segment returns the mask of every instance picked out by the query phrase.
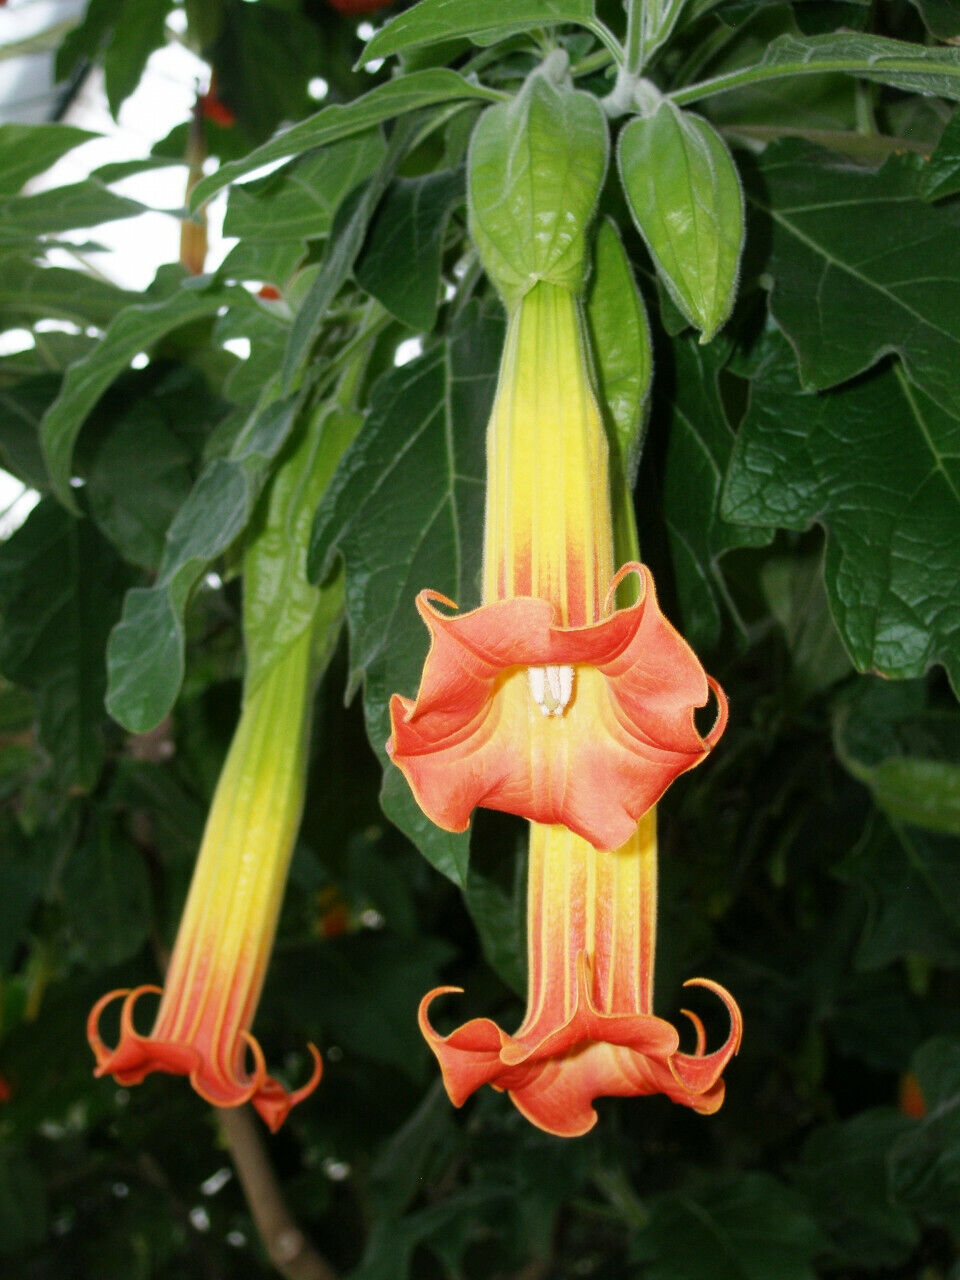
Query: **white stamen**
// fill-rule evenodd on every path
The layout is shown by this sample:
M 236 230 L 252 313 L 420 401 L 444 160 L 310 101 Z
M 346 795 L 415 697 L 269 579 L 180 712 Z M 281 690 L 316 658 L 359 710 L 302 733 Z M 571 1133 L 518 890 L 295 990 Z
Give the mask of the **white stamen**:
M 527 673 L 531 696 L 544 716 L 561 716 L 566 709 L 572 697 L 574 677 L 573 667 L 552 665 L 545 667 L 529 667 Z

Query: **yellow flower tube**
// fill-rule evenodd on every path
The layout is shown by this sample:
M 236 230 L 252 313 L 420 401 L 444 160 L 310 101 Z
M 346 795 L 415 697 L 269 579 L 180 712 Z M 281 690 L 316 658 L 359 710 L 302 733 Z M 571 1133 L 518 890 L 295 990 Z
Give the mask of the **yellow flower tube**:
M 315 1089 L 322 1071 L 318 1052 L 309 1045 L 316 1066 L 308 1083 L 291 1094 L 267 1073 L 262 1051 L 250 1031 L 275 933 L 303 804 L 314 677 L 313 632 L 309 627 L 271 666 L 245 704 L 215 792 L 152 1031 L 144 1037 L 133 1026 L 134 1007 L 142 993 L 160 991 L 155 986 L 106 994 L 92 1009 L 87 1028 L 99 1075 L 111 1074 L 123 1085 L 138 1083 L 155 1070 L 187 1074 L 198 1093 L 215 1106 L 233 1106 L 250 1100 L 271 1128 L 277 1129 L 293 1106 Z M 104 1007 L 122 996 L 121 1029 L 117 1047 L 106 1047 L 97 1028 Z

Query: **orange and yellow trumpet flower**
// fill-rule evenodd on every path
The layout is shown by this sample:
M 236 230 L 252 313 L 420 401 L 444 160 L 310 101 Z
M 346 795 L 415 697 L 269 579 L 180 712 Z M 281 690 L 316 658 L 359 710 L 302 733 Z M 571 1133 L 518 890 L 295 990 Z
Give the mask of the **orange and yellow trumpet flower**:
M 614 574 L 607 440 L 590 384 L 578 301 L 569 289 L 540 280 L 512 310 L 488 439 L 483 604 L 469 614 L 451 617 L 434 606 L 445 599 L 424 591 L 417 603 L 432 637 L 417 699 L 393 697 L 390 752 L 426 813 L 441 826 L 462 831 L 475 805 L 514 812 L 531 820 L 528 880 L 528 1004 L 523 1024 L 513 1036 L 481 1017 L 442 1037 L 428 1020 L 431 1002 L 454 988 L 435 989 L 420 1004 L 420 1026 L 440 1064 L 448 1094 L 458 1106 L 484 1082 L 507 1092 L 526 1118 L 553 1134 L 575 1137 L 593 1127 L 595 1098 L 661 1093 L 704 1114 L 723 1102 L 722 1071 L 740 1044 L 742 1025 L 738 1005 L 723 988 L 705 978 L 692 980 L 721 996 L 731 1018 L 725 1045 L 708 1055 L 703 1025 L 689 1012 L 697 1035 L 692 1053 L 681 1052 L 677 1029 L 652 1013 L 656 912 L 656 802 L 673 779 L 705 758 L 726 725 L 726 697 L 659 610 L 650 570 L 631 562 Z M 615 588 L 631 574 L 640 580 L 638 599 L 615 611 Z M 712 692 L 718 708 L 713 728 L 702 736 L 693 720 Z
M 487 1018 L 474 1019 L 444 1038 L 433 1029 L 427 1014 L 435 997 L 460 990 L 443 986 L 429 993 L 420 1004 L 420 1027 L 439 1061 L 448 1095 L 458 1107 L 484 1082 L 507 1092 L 516 1106 L 533 1124 L 557 1136 L 580 1136 L 597 1122 L 593 1102 L 599 1096 L 641 1096 L 660 1093 L 705 1115 L 717 1111 L 724 1099 L 722 1072 L 739 1047 L 743 1025 L 737 1003 L 719 984 L 697 977 L 686 984 L 706 987 L 723 999 L 730 1016 L 730 1030 L 724 1046 L 706 1055 L 704 1026 L 693 1012 L 684 1011 L 695 1027 L 696 1041 L 693 1053 L 680 1052 L 677 1029 L 652 1013 L 656 912 L 656 814 L 651 809 L 621 849 L 600 853 L 580 837 L 560 826 L 531 826 L 528 883 L 528 995 L 526 1015 L 519 1029 L 511 1036 Z
M 388 748 L 426 815 L 444 829 L 463 831 L 477 806 L 511 812 L 540 823 L 565 825 L 600 849 L 617 849 L 629 839 L 638 821 L 677 776 L 704 759 L 726 726 L 726 699 L 686 643 L 659 611 L 651 574 L 639 564 L 626 564 L 615 576 L 606 436 L 588 378 L 577 300 L 568 289 L 541 281 L 527 294 L 511 316 L 489 434 L 482 607 L 462 616 L 446 616 L 434 606 L 446 598 L 422 591 L 417 606 L 431 633 L 431 645 L 416 700 L 395 695 L 391 702 L 392 733 Z M 630 573 L 639 575 L 642 589 L 635 605 L 611 613 L 616 586 Z M 695 728 L 694 712 L 708 702 L 712 689 L 718 708 L 715 724 L 705 737 Z
M 188 897 L 162 990 L 152 986 L 110 992 L 99 1000 L 88 1017 L 88 1037 L 96 1058 L 96 1075 L 112 1075 L 122 1085 L 137 1084 L 154 1070 L 187 1075 L 196 1091 L 214 1106 L 227 1107 L 250 1101 L 273 1131 L 280 1127 L 292 1107 L 311 1093 L 319 1082 L 322 1068 L 318 1051 L 309 1044 L 315 1067 L 307 1083 L 292 1093 L 268 1074 L 262 1050 L 250 1031 L 271 950 L 304 799 L 308 739 L 315 669 L 312 653 L 315 633 L 308 626 L 273 664 L 247 698 L 214 795 Z M 140 997 L 150 991 L 162 995 L 151 1033 L 143 1036 L 134 1026 L 134 1009 Z M 99 1021 L 106 1006 L 122 998 L 119 1042 L 111 1049 L 100 1036 Z

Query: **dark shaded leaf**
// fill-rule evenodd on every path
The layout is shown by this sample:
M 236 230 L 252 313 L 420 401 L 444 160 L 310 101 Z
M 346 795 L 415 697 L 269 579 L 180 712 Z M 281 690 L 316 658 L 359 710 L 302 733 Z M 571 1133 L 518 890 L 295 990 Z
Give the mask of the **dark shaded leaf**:
M 911 1063 L 924 1103 L 926 1116 L 897 1143 L 891 1154 L 891 1187 L 896 1200 L 920 1213 L 925 1219 L 942 1225 L 955 1234 L 960 1226 L 960 1041 L 954 1038 L 940 1037 L 926 1042 L 917 1052 Z
M 952 608 L 960 587 L 960 420 L 944 413 L 893 364 L 851 386 L 815 396 L 806 394 L 798 383 L 789 352 L 781 351 L 754 385 L 750 406 L 737 438 L 721 507 L 725 519 L 770 528 L 806 529 L 814 520 L 826 528 L 825 578 L 834 620 L 856 667 L 900 678 L 920 675 L 935 661 L 945 665 L 956 688 L 960 688 L 960 621 Z
M 413 609 L 416 592 L 427 587 L 448 594 L 466 608 L 477 599 L 480 566 L 485 427 L 492 400 L 502 338 L 501 316 L 470 306 L 448 338 L 415 361 L 384 376 L 374 390 L 366 423 L 338 470 L 317 513 L 309 559 L 312 576 L 324 577 L 338 553 L 345 558 L 353 685 L 365 681 L 365 707 L 369 737 L 386 771 L 382 802 L 389 817 L 415 841 L 434 865 L 462 885 L 466 870 L 469 837 L 446 834 L 423 817 L 399 772 L 388 763 L 384 748 L 389 731 L 387 705 L 392 692 L 415 693 L 428 639 Z

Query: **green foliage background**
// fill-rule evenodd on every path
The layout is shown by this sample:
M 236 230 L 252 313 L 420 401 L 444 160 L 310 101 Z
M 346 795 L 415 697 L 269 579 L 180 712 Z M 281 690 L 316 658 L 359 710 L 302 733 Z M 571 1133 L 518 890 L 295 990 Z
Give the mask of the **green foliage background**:
M 286 1080 L 302 1079 L 308 1037 L 327 1053 L 324 1083 L 269 1145 L 288 1206 L 339 1274 L 361 1280 L 636 1277 L 640 1280 L 958 1280 L 960 1276 L 960 117 L 960 7 L 940 0 L 688 0 L 646 71 L 659 88 L 712 123 L 732 149 L 744 188 L 748 232 L 734 316 L 704 347 L 657 278 L 611 167 L 601 210 L 618 225 L 652 319 L 655 379 L 635 496 L 643 549 L 666 607 L 731 695 L 731 724 L 715 756 L 673 788 L 663 804 L 658 1012 L 676 1016 L 682 979 L 701 971 L 729 986 L 743 1006 L 747 1034 L 720 1114 L 703 1120 L 659 1098 L 602 1102 L 595 1132 L 566 1143 L 536 1131 L 489 1089 L 455 1114 L 414 1024 L 417 1000 L 440 980 L 464 986 L 463 1012 L 519 1022 L 524 976 L 522 827 L 480 814 L 471 840 L 430 829 L 384 760 L 387 697 L 414 691 L 426 641 L 412 599 L 426 585 L 469 605 L 477 600 L 485 430 L 503 318 L 465 237 L 464 156 L 479 110 L 513 92 L 551 46 L 567 48 L 577 85 L 604 97 L 614 84 L 604 32 L 626 30 L 620 0 L 424 0 L 363 48 L 355 23 L 318 0 L 186 0 L 187 40 L 208 58 L 235 124 L 206 123 L 206 144 L 222 165 L 194 194 L 194 204 L 273 159 L 281 168 L 230 189 L 225 230 L 240 242 L 216 274 L 194 279 L 172 264 L 135 297 L 82 270 L 43 265 L 63 233 L 134 215 L 140 207 L 110 188 L 132 165 L 41 195 L 22 187 L 86 137 L 69 126 L 0 126 L 0 326 L 34 330 L 34 348 L 0 358 L 0 462 L 44 497 L 0 552 L 0 1269 L 9 1280 L 238 1277 L 273 1275 L 235 1178 L 213 1113 L 178 1078 L 154 1077 L 132 1092 L 93 1078 L 83 1026 L 91 1001 L 110 987 L 157 981 L 157 957 L 171 944 L 212 788 L 236 719 L 242 666 L 237 571 L 244 535 L 285 445 L 360 348 L 369 355 L 353 400 L 365 421 L 321 503 L 310 544 L 313 573 L 345 572 L 346 628 L 319 694 L 307 810 L 256 1033 Z M 174 1 L 92 3 L 57 54 L 60 73 L 100 61 L 114 111 L 137 84 Z M 150 166 L 183 158 L 186 126 L 158 145 Z M 422 355 L 394 368 L 397 345 L 421 334 Z M 316 113 L 305 86 L 322 75 L 331 103 Z M 222 346 L 239 335 L 252 343 L 247 361 Z M 907 1081 L 925 1106 L 898 1107 Z

